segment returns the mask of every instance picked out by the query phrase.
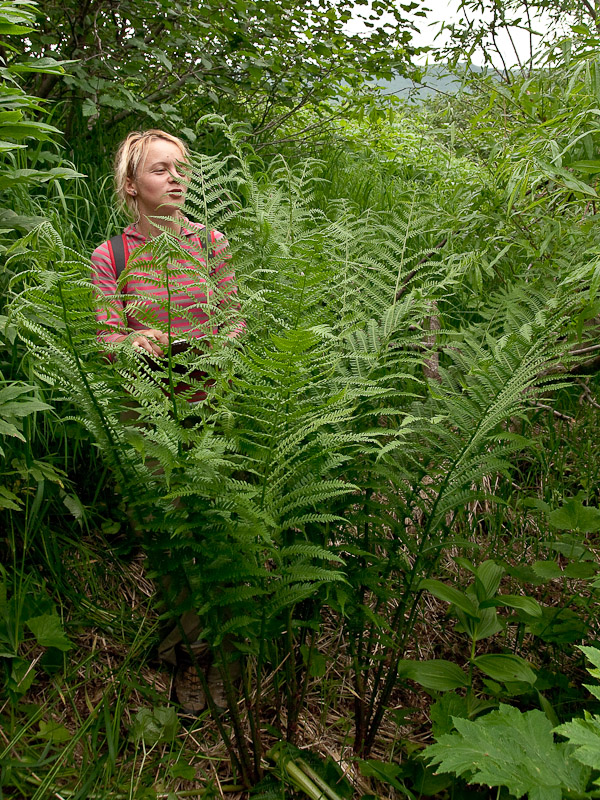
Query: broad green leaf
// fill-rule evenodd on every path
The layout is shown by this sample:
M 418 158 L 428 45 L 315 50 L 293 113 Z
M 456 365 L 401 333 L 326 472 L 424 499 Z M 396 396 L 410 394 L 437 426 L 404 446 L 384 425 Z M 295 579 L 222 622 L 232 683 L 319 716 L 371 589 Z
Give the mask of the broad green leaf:
M 7 152 L 18 149 L 26 149 L 28 145 L 22 144 L 18 144 L 13 142 L 1 141 L 0 139 L 0 153 Z
M 533 565 L 533 570 L 536 575 L 544 579 L 551 579 L 563 577 L 563 572 L 558 564 L 553 561 L 536 561 Z
M 168 767 L 168 771 L 170 776 L 175 779 L 181 779 L 191 781 L 195 779 L 196 775 L 196 768 L 192 765 L 191 765 L 179 762 Z
M 402 770 L 398 764 L 388 762 L 384 762 L 374 759 L 359 760 L 358 764 L 361 775 L 372 778 L 389 784 L 399 791 L 402 791 L 402 785 L 398 778 Z
M 302 645 L 300 649 L 303 660 L 305 666 L 308 666 L 310 677 L 322 677 L 327 672 L 327 661 L 326 657 L 313 647 L 312 649 L 307 645 Z
M 555 743 L 552 734 L 552 725 L 541 711 L 535 710 L 524 713 L 515 708 L 502 704 L 499 709 L 473 721 L 455 717 L 456 733 L 442 735 L 438 742 L 425 750 L 424 757 L 437 765 L 440 772 L 451 772 L 459 776 L 467 776 L 469 781 L 491 787 L 506 787 L 517 799 L 527 794 L 530 800 L 562 800 L 564 791 L 585 792 L 590 770 L 572 760 L 570 746 Z
M 28 392 L 31 392 L 35 387 L 28 385 L 12 384 L 3 387 L 0 391 L 0 404 L 4 404 Z
M 469 718 L 469 706 L 467 698 L 461 695 L 451 692 L 447 692 L 441 696 L 437 701 L 430 706 L 429 713 L 432 724 L 432 731 L 435 738 L 439 740 L 440 736 L 446 733 L 450 733 L 455 727 L 453 717 Z
M 543 541 L 542 545 L 570 559 L 580 560 L 589 560 L 594 558 L 587 547 L 583 546 L 580 536 L 576 536 L 569 534 L 561 534 L 557 540 L 551 541 Z
M 23 61 L 13 63 L 9 65 L 9 71 L 15 74 L 26 73 L 38 73 L 60 75 L 64 75 L 64 65 L 77 63 L 76 61 L 70 60 L 65 60 L 57 61 L 50 57 L 44 57 L 42 58 L 37 58 L 27 62 Z
M 567 644 L 581 641 L 587 634 L 590 623 L 589 618 L 585 618 L 571 609 L 562 607 L 542 607 L 542 616 L 535 618 L 531 617 L 523 618 L 528 630 L 536 636 L 540 637 L 544 641 L 559 644 Z
M 61 133 L 58 129 L 51 125 L 42 122 L 24 121 L 16 123 L 3 123 L 0 118 L 0 136 L 12 138 L 19 140 L 30 137 L 40 140 L 45 140 L 56 134 Z
M 452 604 L 459 608 L 471 617 L 478 618 L 478 611 L 472 603 L 464 593 L 436 579 L 423 579 L 419 585 L 419 590 L 426 590 L 442 601 Z
M 585 580 L 597 575 L 600 570 L 596 564 L 590 561 L 584 561 L 568 564 L 566 565 L 564 571 L 564 577 L 580 580 Z
M 570 164 L 570 168 L 575 169 L 586 174 L 595 174 L 600 172 L 600 160 L 583 160 L 581 161 L 573 162 Z
M 25 694 L 34 682 L 36 675 L 36 671 L 32 664 L 24 659 L 16 658 L 12 662 L 10 676 L 7 685 L 10 690 L 18 694 Z
M 490 599 L 495 595 L 498 590 L 501 579 L 505 572 L 504 568 L 495 563 L 493 560 L 487 560 L 478 566 L 475 572 L 476 579 L 475 586 L 478 598 L 480 602 Z
M 595 770 L 600 770 L 600 716 L 586 712 L 584 719 L 574 719 L 555 728 L 554 732 L 566 738 L 575 748 L 572 757 Z
M 47 722 L 42 719 L 39 724 L 39 737 L 47 740 L 55 744 L 63 743 L 69 741 L 73 735 L 64 725 L 57 722 L 51 721 Z
M 519 609 L 530 615 L 536 617 L 541 616 L 542 612 L 540 605 L 534 598 L 518 595 L 500 595 L 492 601 L 491 601 L 495 607 L 507 607 Z
M 158 743 L 168 743 L 172 741 L 178 731 L 179 723 L 175 709 L 171 706 L 160 706 L 153 709 L 145 708 L 138 710 L 129 737 L 135 740 L 142 739 L 147 746 L 152 746 Z
M 465 614 L 459 610 L 456 611 L 459 621 L 456 630 L 467 632 L 474 641 L 479 641 L 492 636 L 502 630 L 503 626 L 495 608 L 482 608 L 479 612 L 478 618 L 474 618 Z
M 399 662 L 398 673 L 400 678 L 407 677 L 428 689 L 439 691 L 448 691 L 469 685 L 469 678 L 458 665 L 446 660 L 436 659 L 425 661 L 402 660 Z
M 600 716 L 584 711 L 584 719 L 574 719 L 556 727 L 554 731 L 569 740 L 570 744 L 575 746 L 573 757 L 582 763 L 596 770 L 600 770 Z M 593 666 L 586 668 L 593 677 L 600 678 L 600 649 L 588 646 L 579 646 L 580 650 L 584 653 Z M 596 698 L 600 699 L 600 687 L 596 685 L 585 686 Z
M 3 21 L 0 21 L 0 35 L 19 35 L 23 36 L 33 31 L 34 29 L 30 27 L 26 26 Z
M 50 647 L 54 647 L 62 651 L 67 651 L 72 648 L 72 644 L 66 636 L 64 632 L 60 618 L 55 614 L 45 614 L 28 619 L 25 623 L 34 635 L 37 641 L 41 646 Z
M 98 114 L 98 109 L 97 105 L 88 98 L 86 98 L 83 103 L 82 108 L 82 113 L 84 117 L 90 117 L 94 116 Z
M 19 429 L 15 427 L 15 425 L 4 420 L 0 419 L 0 436 L 11 436 L 25 442 L 25 438 Z
M 472 663 L 485 674 L 494 680 L 505 682 L 524 682 L 532 684 L 536 681 L 536 676 L 525 660 L 515 655 L 507 654 L 485 654 L 475 658 Z
M 600 509 L 583 505 L 582 501 L 576 498 L 572 498 L 560 508 L 548 515 L 548 521 L 551 526 L 559 530 L 575 530 L 585 533 L 596 532 L 600 531 Z

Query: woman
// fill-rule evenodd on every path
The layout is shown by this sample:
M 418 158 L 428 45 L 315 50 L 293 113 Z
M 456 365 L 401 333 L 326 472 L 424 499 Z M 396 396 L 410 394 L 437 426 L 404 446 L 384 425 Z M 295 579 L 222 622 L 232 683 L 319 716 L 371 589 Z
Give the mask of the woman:
M 117 197 L 134 221 L 122 233 L 125 261 L 136 247 L 141 250 L 123 276 L 124 282 L 120 289 L 119 271 L 111 240 L 100 245 L 92 254 L 92 278 L 102 302 L 97 311 L 97 318 L 101 325 L 99 336 L 104 342 L 118 344 L 126 341 L 155 359 L 163 356 L 166 348 L 181 337 L 200 339 L 228 325 L 227 336 L 235 338 L 242 330 L 245 322 L 237 317 L 236 286 L 228 256 L 219 257 L 228 246 L 222 234 L 214 230 L 208 236 L 204 226 L 186 219 L 181 210 L 186 195 L 185 172 L 190 157 L 184 143 L 179 138 L 160 130 L 130 133 L 120 145 L 115 158 L 115 181 Z M 196 712 L 205 706 L 205 699 L 195 670 L 199 660 L 206 659 L 206 645 L 195 641 L 201 625 L 197 615 L 192 611 L 184 613 L 176 627 L 159 645 L 159 657 L 179 667 L 175 680 L 176 693 L 184 709 Z M 145 244 L 166 229 L 173 231 L 190 260 L 178 259 L 168 267 L 168 289 L 156 277 L 161 274 L 152 267 L 150 255 L 142 251 Z M 216 706 L 225 705 L 219 674 L 214 666 L 208 670 L 207 677 Z M 188 642 L 192 643 L 192 664 L 181 660 L 182 629 Z M 201 390 L 187 396 L 191 402 L 207 396 Z M 192 371 L 191 379 L 201 383 L 204 373 Z M 163 588 L 168 589 L 169 575 L 164 575 Z M 187 383 L 176 386 L 176 391 L 188 388 Z M 206 255 L 207 242 L 215 247 Z
M 144 260 L 150 261 L 150 255 L 142 255 L 127 273 L 124 285 L 118 289 L 119 275 L 111 245 L 108 241 L 97 247 L 92 256 L 92 279 L 100 295 L 104 295 L 108 301 L 97 310 L 97 317 L 102 326 L 99 336 L 106 342 L 117 343 L 125 341 L 153 356 L 161 357 L 169 343 L 182 335 L 199 339 L 219 329 L 208 324 L 217 313 L 240 308 L 235 301 L 236 289 L 234 275 L 227 256 L 218 258 L 228 245 L 222 234 L 214 230 L 207 236 L 203 225 L 191 222 L 180 211 L 186 195 L 185 170 L 190 155 L 181 139 L 160 130 L 130 133 L 120 145 L 115 158 L 115 180 L 117 196 L 134 221 L 122 232 L 126 261 L 133 249 L 144 245 L 164 229 L 170 230 L 180 238 L 182 248 L 190 253 L 190 263 L 179 259 L 169 270 L 169 287 L 157 285 L 156 273 L 144 268 Z M 237 320 L 226 335 L 234 338 L 243 330 L 244 322 Z M 207 239 L 216 246 L 205 260 Z M 217 265 L 206 269 L 209 258 Z

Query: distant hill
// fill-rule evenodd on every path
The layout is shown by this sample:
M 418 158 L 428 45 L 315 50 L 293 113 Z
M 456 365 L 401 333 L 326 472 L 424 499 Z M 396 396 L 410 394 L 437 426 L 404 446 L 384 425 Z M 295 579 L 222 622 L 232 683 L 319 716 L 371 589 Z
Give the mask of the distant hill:
M 373 83 L 378 86 L 386 93 L 393 93 L 404 99 L 417 103 L 428 97 L 440 93 L 455 94 L 460 90 L 462 83 L 461 79 L 455 75 L 450 75 L 444 65 L 436 65 L 424 68 L 422 82 L 416 83 L 410 79 L 402 76 L 397 76 L 390 81 L 378 80 Z M 485 72 L 486 68 L 472 65 L 470 69 L 475 72 Z

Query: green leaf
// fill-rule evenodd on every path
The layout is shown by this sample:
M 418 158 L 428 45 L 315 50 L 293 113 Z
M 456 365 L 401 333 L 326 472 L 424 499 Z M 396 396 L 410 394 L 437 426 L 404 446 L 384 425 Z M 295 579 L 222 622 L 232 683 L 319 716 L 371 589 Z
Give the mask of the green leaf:
M 478 618 L 469 617 L 461 611 L 457 611 L 457 615 L 459 619 L 459 623 L 456 627 L 456 631 L 462 631 L 467 632 L 474 641 L 479 641 L 485 638 L 489 638 L 501 630 L 503 626 L 495 608 L 484 608 L 480 610 Z
M 492 560 L 487 560 L 478 566 L 475 572 L 476 580 L 475 586 L 479 602 L 491 599 L 497 593 L 501 579 L 505 572 L 504 568 L 498 565 Z
M 524 682 L 532 684 L 535 683 L 536 675 L 525 660 L 515 655 L 507 654 L 485 654 L 475 658 L 472 663 L 480 669 L 485 674 L 494 680 L 505 682 Z
M 600 532 L 600 509 L 583 505 L 582 501 L 576 498 L 572 498 L 560 508 L 548 515 L 548 521 L 551 526 L 559 530 L 576 530 L 582 533 Z
M 536 636 L 540 637 L 543 641 L 561 644 L 573 643 L 581 640 L 586 636 L 590 623 L 589 618 L 585 619 L 579 614 L 568 608 L 542 607 L 542 617 L 537 618 L 527 617 L 524 621 L 529 631 Z
M 594 559 L 588 548 L 582 545 L 581 537 L 568 534 L 561 534 L 557 540 L 551 541 L 543 541 L 542 545 L 572 560 L 587 560 Z
M 533 565 L 533 570 L 536 575 L 545 580 L 563 577 L 563 572 L 558 564 L 553 561 L 536 561 Z
M 400 678 L 406 677 L 429 689 L 437 691 L 448 691 L 469 685 L 468 677 L 459 666 L 449 661 L 435 659 L 426 661 L 401 660 L 398 669 L 398 674 Z
M 195 766 L 181 763 L 177 763 L 170 766 L 168 772 L 173 779 L 181 779 L 191 781 L 195 779 L 196 775 L 196 771 Z
M 12 138 L 19 140 L 29 137 L 44 141 L 52 135 L 61 133 L 58 129 L 53 126 L 41 122 L 23 121 L 16 123 L 4 123 L 0 116 L 0 136 Z
M 98 114 L 98 109 L 97 105 L 88 98 L 86 98 L 82 106 L 82 113 L 85 118 L 94 116 Z
M 17 694 L 25 694 L 34 682 L 36 676 L 36 672 L 32 664 L 25 660 L 16 658 L 12 661 L 10 677 L 7 683 L 8 689 Z
M 366 760 L 358 760 L 358 764 L 361 775 L 387 783 L 399 791 L 402 791 L 402 785 L 398 778 L 401 772 L 401 767 L 397 764 L 379 761 L 375 759 L 370 759 Z
M 0 486 L 0 508 L 4 508 L 16 511 L 20 510 L 20 506 L 24 503 L 18 496 L 4 486 Z
M 507 607 L 519 609 L 531 616 L 537 617 L 541 616 L 542 612 L 541 606 L 534 598 L 518 595 L 499 595 L 493 602 L 494 606 L 499 607 Z
M 42 615 L 28 619 L 25 623 L 34 635 L 37 641 L 41 646 L 50 647 L 54 647 L 62 651 L 67 651 L 71 649 L 72 644 L 65 635 L 60 618 L 55 614 L 44 614 Z
M 555 727 L 554 732 L 568 739 L 570 744 L 576 748 L 572 754 L 579 762 L 596 770 L 600 770 L 600 716 L 585 712 L 585 718 L 573 720 Z
M 310 677 L 322 677 L 327 672 L 327 660 L 325 656 L 317 651 L 313 646 L 312 650 L 308 645 L 302 645 L 300 649 L 305 667 L 308 666 Z
M 34 29 L 30 27 L 23 25 L 16 24 L 8 22 L 2 21 L 0 24 L 0 35 L 25 35 L 33 31 Z
M 130 736 L 134 740 L 142 739 L 146 745 L 152 746 L 158 743 L 168 743 L 172 741 L 178 731 L 179 723 L 175 709 L 170 706 L 160 706 L 153 709 L 144 708 L 139 710 L 135 717 Z
M 435 703 L 430 706 L 429 713 L 432 724 L 432 731 L 435 738 L 439 740 L 440 736 L 451 732 L 455 727 L 453 717 L 469 718 L 469 710 L 467 698 L 452 692 L 444 693 Z
M 39 737 L 56 744 L 67 742 L 72 738 L 72 734 L 64 725 L 54 721 L 47 722 L 42 719 L 39 724 Z
M 594 576 L 598 573 L 598 567 L 596 564 L 589 561 L 582 562 L 567 564 L 564 570 L 564 577 L 580 580 L 588 579 Z
M 587 668 L 589 673 L 593 676 L 600 678 L 600 647 L 583 646 L 578 646 L 578 649 L 582 651 L 589 661 L 591 661 L 596 669 Z
M 575 169 L 586 174 L 595 174 L 600 172 L 600 160 L 582 160 L 580 161 L 573 162 L 569 165 L 571 169 Z
M 13 150 L 20 149 L 26 149 L 28 145 L 22 144 L 18 144 L 13 142 L 9 142 L 0 140 L 0 153 L 9 152 Z
M 573 755 L 579 762 L 596 770 L 600 770 L 600 716 L 584 711 L 584 719 L 575 719 L 557 726 L 553 731 L 568 739 L 570 744 L 576 747 Z M 578 647 L 592 663 L 592 667 L 587 666 L 587 670 L 593 677 L 600 678 L 600 651 L 597 647 L 583 646 Z M 600 699 L 600 687 L 596 685 L 587 685 L 586 687 L 595 697 Z
M 527 794 L 531 800 L 562 800 L 563 791 L 585 792 L 590 770 L 572 760 L 570 746 L 555 743 L 552 734 L 552 725 L 541 711 L 535 710 L 524 713 L 513 707 L 501 704 L 498 710 L 472 721 L 455 717 L 456 733 L 443 735 L 438 742 L 426 749 L 423 757 L 438 765 L 438 771 L 451 772 L 459 776 L 467 776 L 469 781 L 491 787 L 506 787 L 517 799 Z
M 452 604 L 459 608 L 468 615 L 474 618 L 478 618 L 478 611 L 465 594 L 457 589 L 435 579 L 426 579 L 421 581 L 419 586 L 419 590 L 427 590 L 436 597 L 441 600 Z
M 60 75 L 64 74 L 64 65 L 78 63 L 73 60 L 65 60 L 57 61 L 53 58 L 49 57 L 36 58 L 26 62 L 24 61 L 9 64 L 9 71 L 14 74 L 27 73 L 38 73 Z
M 20 440 L 24 442 L 26 441 L 22 433 L 13 424 L 0 419 L 0 436 L 11 436 Z

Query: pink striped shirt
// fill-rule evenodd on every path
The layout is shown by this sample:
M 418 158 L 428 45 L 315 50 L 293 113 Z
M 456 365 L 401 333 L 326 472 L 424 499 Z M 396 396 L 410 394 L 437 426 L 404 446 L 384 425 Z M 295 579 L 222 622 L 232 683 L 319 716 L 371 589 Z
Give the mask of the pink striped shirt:
M 206 248 L 205 226 L 189 221 L 186 217 L 183 221 L 181 246 L 190 253 L 190 261 L 179 259 L 168 267 L 168 289 L 165 285 L 164 274 L 154 266 L 149 255 L 132 256 L 123 277 L 125 281 L 119 289 L 108 242 L 104 242 L 92 254 L 92 280 L 97 290 L 98 300 L 106 299 L 97 308 L 96 316 L 101 326 L 98 335 L 105 342 L 115 342 L 124 334 L 146 328 L 168 329 L 170 308 L 170 332 L 175 339 L 178 333 L 198 338 L 218 331 L 217 323 L 227 320 L 227 327 L 231 326 L 231 335 L 237 335 L 245 326 L 244 321 L 238 318 L 233 322 L 231 311 L 240 310 L 236 298 L 237 289 L 229 255 L 218 256 L 228 247 L 222 233 L 215 230 L 210 231 L 210 243 L 218 245 L 209 252 L 215 266 L 207 267 L 206 259 L 199 254 Z M 146 244 L 146 238 L 139 233 L 133 224 L 124 230 L 126 241 L 126 257 L 130 256 L 134 248 Z

